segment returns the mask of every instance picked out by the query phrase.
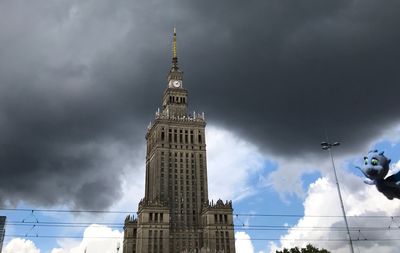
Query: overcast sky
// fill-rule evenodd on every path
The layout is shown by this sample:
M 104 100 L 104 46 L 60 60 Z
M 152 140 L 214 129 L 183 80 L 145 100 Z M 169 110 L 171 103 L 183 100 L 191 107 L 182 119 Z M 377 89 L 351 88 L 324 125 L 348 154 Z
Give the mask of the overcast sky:
M 209 1 L 109 1 L 105 0 L 69 1 L 65 0 L 51 1 L 41 0 L 33 1 L 12 0 L 0 2 L 0 202 L 8 204 L 28 203 L 34 206 L 54 206 L 62 204 L 83 209 L 96 209 L 107 208 L 120 198 L 121 188 L 120 184 L 127 164 L 144 163 L 144 137 L 147 125 L 160 105 L 171 60 L 171 43 L 173 26 L 177 26 L 179 64 L 185 73 L 184 85 L 189 91 L 190 110 L 205 111 L 208 124 L 228 129 L 238 136 L 258 146 L 264 154 L 286 160 L 310 154 L 318 159 L 322 154 L 318 143 L 325 139 L 325 128 L 331 139 L 342 142 L 341 154 L 363 152 L 369 142 L 399 122 L 400 40 L 400 2 L 363 0 L 307 1 L 270 0 L 266 1 Z M 99 188 L 103 193 L 93 198 Z

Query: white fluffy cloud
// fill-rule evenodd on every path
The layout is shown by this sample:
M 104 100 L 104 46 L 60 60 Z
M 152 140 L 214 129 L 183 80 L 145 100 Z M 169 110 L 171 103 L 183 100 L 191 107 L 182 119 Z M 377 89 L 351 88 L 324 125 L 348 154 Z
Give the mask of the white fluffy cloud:
M 32 241 L 19 238 L 14 238 L 16 239 L 13 239 L 5 246 L 4 253 L 40 253 L 40 251 L 35 245 Z
M 209 199 L 226 199 L 237 200 L 255 193 L 254 182 L 250 182 L 250 178 L 262 170 L 266 159 L 257 148 L 256 146 L 240 138 L 232 132 L 221 128 L 213 127 L 208 127 L 206 131 L 207 145 L 207 161 L 209 192 Z
M 354 229 L 351 232 L 354 243 L 354 247 L 362 252 L 370 252 L 391 253 L 398 252 L 400 242 L 396 241 L 376 241 L 376 239 L 388 239 L 393 238 L 398 239 L 400 235 L 398 228 L 399 220 L 391 219 L 390 216 L 398 215 L 400 208 L 400 203 L 395 200 L 389 200 L 376 190 L 375 186 L 364 185 L 359 177 L 350 174 L 341 184 L 342 194 L 347 215 L 350 227 L 369 227 L 370 229 L 365 228 L 360 230 Z M 310 185 L 304 204 L 304 217 L 285 235 L 281 237 L 281 246 L 288 248 L 296 246 L 303 247 L 307 244 L 311 243 L 319 247 L 323 247 L 336 253 L 345 253 L 349 252 L 349 245 L 343 219 L 335 183 L 327 177 L 323 177 Z M 386 218 L 379 218 L 375 217 L 365 218 L 356 218 L 351 216 L 369 216 L 389 216 Z M 271 244 L 271 253 L 275 250 L 277 245 Z M 333 239 L 343 239 L 343 241 L 325 241 Z M 311 217 L 313 216 L 338 216 L 336 217 Z M 341 232 L 334 228 L 342 227 Z M 389 225 L 395 229 L 388 230 Z M 332 228 L 330 229 L 319 229 L 322 227 Z M 295 241 L 302 238 L 305 241 Z M 311 227 L 315 229 L 303 229 Z
M 247 233 L 243 232 L 236 232 L 235 235 L 235 239 L 236 239 L 235 243 L 236 251 L 238 253 L 254 253 L 254 249 L 251 239 L 250 241 L 250 237 Z
M 105 253 L 115 253 L 118 245 L 121 247 L 120 252 L 122 249 L 122 243 L 123 233 L 117 230 L 113 230 L 109 227 L 93 224 L 85 229 L 84 233 L 83 238 L 80 242 L 68 240 L 61 240 L 57 243 L 61 246 L 52 250 L 51 253 L 83 253 L 86 248 L 86 253 L 96 253 L 100 252 Z

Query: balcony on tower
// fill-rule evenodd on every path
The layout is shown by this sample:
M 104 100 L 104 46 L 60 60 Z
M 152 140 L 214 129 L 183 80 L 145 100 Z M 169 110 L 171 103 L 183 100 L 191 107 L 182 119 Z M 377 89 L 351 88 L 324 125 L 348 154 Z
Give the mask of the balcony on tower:
M 186 122 L 190 123 L 194 122 L 205 123 L 205 114 L 204 112 L 200 113 L 193 112 L 193 114 L 185 116 L 175 116 L 170 114 L 168 109 L 160 112 L 159 108 L 155 113 L 155 119 L 153 122 L 149 122 L 147 129 L 148 130 L 150 130 L 155 123 L 160 120 L 164 120 L 176 122 Z

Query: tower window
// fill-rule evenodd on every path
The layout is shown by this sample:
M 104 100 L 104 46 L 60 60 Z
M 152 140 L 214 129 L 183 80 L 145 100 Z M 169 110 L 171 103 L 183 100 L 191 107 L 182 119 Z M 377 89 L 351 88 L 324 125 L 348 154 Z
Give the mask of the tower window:
M 198 136 L 198 139 L 199 143 L 202 143 L 202 137 L 200 133 Z

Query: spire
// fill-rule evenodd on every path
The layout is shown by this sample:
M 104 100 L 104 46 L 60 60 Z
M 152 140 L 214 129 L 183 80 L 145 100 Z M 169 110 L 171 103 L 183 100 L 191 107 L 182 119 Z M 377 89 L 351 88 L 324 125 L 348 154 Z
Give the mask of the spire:
M 177 63 L 178 63 L 177 53 L 177 49 L 176 34 L 176 27 L 174 27 L 173 42 L 172 48 L 173 54 L 172 62 L 173 64 L 173 68 L 178 69 Z
M 177 54 L 176 41 L 176 27 L 174 27 L 173 43 L 173 58 L 177 58 Z
M 169 82 L 172 80 L 180 80 L 180 82 L 182 81 L 183 77 L 183 72 L 179 69 L 178 65 L 177 48 L 176 27 L 174 27 L 173 32 L 172 51 L 172 66 L 169 72 L 168 77 L 169 87 L 172 87 L 172 83 Z

